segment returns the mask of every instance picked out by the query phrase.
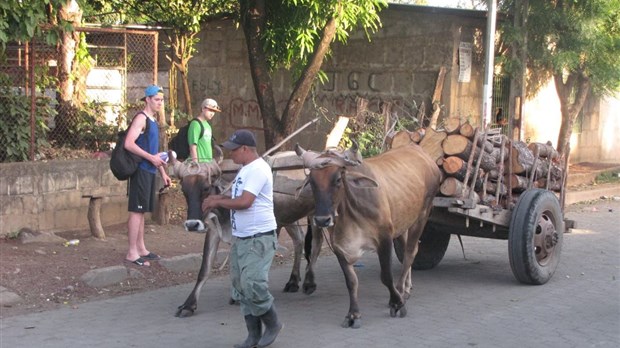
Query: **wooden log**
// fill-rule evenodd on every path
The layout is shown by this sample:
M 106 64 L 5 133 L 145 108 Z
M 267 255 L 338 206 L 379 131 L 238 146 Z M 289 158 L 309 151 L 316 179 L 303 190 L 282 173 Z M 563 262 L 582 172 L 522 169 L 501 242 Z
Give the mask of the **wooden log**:
M 433 94 L 431 101 L 433 105 L 433 111 L 430 122 L 429 128 L 436 130 L 437 120 L 441 109 L 440 106 L 440 100 L 443 89 L 444 80 L 447 70 L 446 66 L 441 66 L 439 71 L 438 76 Z
M 504 178 L 504 181 L 511 184 L 509 184 L 512 189 L 513 192 L 522 192 L 526 190 L 528 186 L 528 180 L 527 178 L 523 176 L 517 175 L 513 173 L 514 174 L 506 174 Z
M 416 116 L 416 118 L 418 122 L 418 125 L 423 126 L 424 124 L 425 112 L 426 108 L 425 101 L 422 101 L 422 102 L 419 107 Z
M 446 119 L 444 122 L 444 129 L 448 135 L 455 134 L 459 133 L 459 130 L 461 125 L 460 118 L 451 117 L 451 118 Z
M 440 186 L 440 193 L 448 197 L 457 197 L 461 195 L 464 189 L 464 185 L 461 181 L 454 177 L 446 177 Z
M 492 194 L 496 194 L 498 191 L 499 188 L 499 194 L 502 195 L 506 195 L 507 193 L 507 186 L 502 183 L 497 183 L 493 182 L 489 181 L 491 182 L 487 182 L 486 187 L 487 193 Z
M 533 154 L 537 148 L 540 157 L 549 158 L 553 159 L 558 158 L 559 155 L 557 151 L 552 147 L 551 142 L 547 142 L 546 144 L 534 142 L 528 145 L 528 148 Z
M 512 155 L 510 159 L 512 164 L 512 173 L 518 174 L 522 174 L 526 172 L 530 172 L 534 163 L 534 156 L 525 143 L 521 141 L 512 141 Z
M 457 179 L 453 177 L 447 177 L 442 183 L 440 187 L 440 193 L 445 196 L 458 198 L 463 199 L 472 199 L 476 204 L 480 202 L 480 198 L 478 194 L 474 192 L 469 191 L 462 182 Z
M 389 141 L 390 148 L 396 148 L 410 144 L 412 142 L 411 137 L 411 132 L 410 132 L 406 130 L 401 130 L 394 133 Z
M 489 153 L 491 157 L 491 158 L 495 159 L 498 164 L 502 162 L 501 157 L 501 149 L 499 148 L 494 147 L 492 151 L 492 152 Z
M 494 196 L 489 194 L 481 194 L 480 197 L 480 204 L 488 206 L 494 206 L 498 203 L 497 202 Z
M 442 143 L 446 138 L 447 134 L 442 131 L 437 131 L 431 128 L 427 128 L 426 133 L 423 138 L 419 145 L 427 152 L 434 161 L 444 156 L 444 153 L 442 147 Z
M 471 154 L 474 149 L 473 142 L 467 138 L 459 134 L 454 134 L 446 137 L 442 144 L 443 151 L 446 156 L 457 156 L 465 160 L 468 160 Z M 480 162 L 480 168 L 487 172 L 497 168 L 497 166 L 499 151 L 491 153 L 483 152 Z M 473 157 L 477 159 L 480 155 L 480 151 L 477 147 Z
M 561 188 L 561 183 L 562 182 L 553 180 L 549 181 L 549 185 L 547 185 L 547 178 L 543 178 L 539 180 L 538 180 L 536 184 L 536 187 L 545 189 L 557 192 L 560 192 L 562 187 Z
M 448 135 L 442 144 L 443 151 L 445 155 L 450 156 L 458 156 L 466 160 L 467 160 L 473 148 L 473 144 L 470 140 L 463 136 L 459 135 Z
M 410 133 L 410 139 L 414 142 L 418 144 L 420 143 L 424 136 L 426 132 L 427 131 L 423 128 L 419 128 Z
M 474 134 L 475 130 L 473 126 L 468 122 L 464 122 L 466 123 L 461 124 L 459 131 L 459 135 L 460 134 L 468 138 L 469 139 L 473 139 Z
M 467 163 L 462 159 L 456 156 L 451 156 L 444 158 L 442 167 L 447 176 L 455 178 L 462 182 L 465 182 L 465 178 L 467 174 Z M 475 189 L 478 190 L 482 185 L 482 181 L 480 177 L 480 173 L 477 173 L 469 175 L 475 179 Z
M 455 177 L 461 180 L 465 179 L 466 171 L 466 167 L 467 167 L 466 163 L 462 158 L 455 156 L 449 156 L 444 158 L 443 164 L 442 166 L 445 171 L 447 175 Z

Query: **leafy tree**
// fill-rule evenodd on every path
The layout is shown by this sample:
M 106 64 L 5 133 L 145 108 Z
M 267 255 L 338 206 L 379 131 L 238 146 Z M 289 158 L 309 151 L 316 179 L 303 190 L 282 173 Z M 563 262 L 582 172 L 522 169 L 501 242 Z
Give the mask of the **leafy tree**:
M 610 95 L 620 89 L 620 27 L 620 0 L 553 0 L 551 1 L 528 1 L 526 34 L 527 42 L 528 94 L 533 94 L 548 78 L 553 78 L 561 106 L 562 121 L 557 144 L 557 151 L 565 155 L 570 139 L 574 123 L 590 93 L 597 95 Z M 507 39 L 519 40 L 524 35 L 506 35 Z
M 175 76 L 177 71 L 181 74 L 185 107 L 184 111 L 188 114 L 192 115 L 191 98 L 188 77 L 189 71 L 188 66 L 189 62 L 196 52 L 196 45 L 198 41 L 197 35 L 205 22 L 221 18 L 234 10 L 236 3 L 232 1 L 218 0 L 205 1 L 185 0 L 151 0 L 147 1 L 137 0 L 97 0 L 99 8 L 110 7 L 122 15 L 120 20 L 124 22 L 131 21 L 143 24 L 164 27 L 174 54 L 169 58 L 173 66 L 171 75 Z
M 323 61 L 330 51 L 330 44 L 336 40 L 344 43 L 351 32 L 359 27 L 363 28 L 368 35 L 380 27 L 379 11 L 387 5 L 384 0 L 327 0 L 323 1 L 309 0 L 239 0 L 240 8 L 240 23 L 245 35 L 254 87 L 262 117 L 266 147 L 270 148 L 295 130 L 305 101 L 315 80 L 325 78 L 320 72 Z M 277 109 L 272 84 L 271 75 L 278 67 L 293 70 L 295 79 L 293 90 L 284 109 L 280 116 Z
M 9 41 L 28 41 L 36 35 L 41 33 L 41 23 L 49 23 L 49 17 L 52 9 L 60 7 L 64 0 L 5 0 L 0 3 L 0 45 L 4 48 Z

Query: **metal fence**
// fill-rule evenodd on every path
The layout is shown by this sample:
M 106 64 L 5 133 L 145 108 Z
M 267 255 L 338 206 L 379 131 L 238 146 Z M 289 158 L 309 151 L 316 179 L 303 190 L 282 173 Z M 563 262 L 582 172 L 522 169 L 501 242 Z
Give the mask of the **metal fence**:
M 108 151 L 115 140 L 117 131 L 126 125 L 126 116 L 134 114 L 141 105 L 138 103 L 146 86 L 157 81 L 157 56 L 158 32 L 150 31 L 81 27 L 65 36 L 61 35 L 55 44 L 48 44 L 45 37 L 38 37 L 29 42 L 8 44 L 0 54 L 0 162 L 10 162 L 62 158 L 86 158 L 98 153 Z M 54 32 L 45 32 L 47 38 Z
M 505 76 L 501 76 L 495 75 L 493 81 L 492 104 L 493 116 L 491 128 L 498 128 L 500 132 L 505 135 L 508 135 L 509 127 L 509 117 L 510 78 Z

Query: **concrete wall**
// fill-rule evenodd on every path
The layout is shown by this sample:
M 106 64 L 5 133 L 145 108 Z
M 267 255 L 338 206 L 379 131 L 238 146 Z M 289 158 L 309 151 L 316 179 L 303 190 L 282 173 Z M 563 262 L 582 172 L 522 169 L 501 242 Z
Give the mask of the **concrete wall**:
M 95 190 L 111 195 L 110 198 L 104 200 L 101 210 L 101 219 L 103 226 L 125 222 L 127 218 L 126 182 L 116 180 L 109 169 L 109 160 L 69 160 L 63 161 L 9 163 L 0 163 L 0 236 L 19 231 L 22 228 L 50 232 L 84 229 L 88 228 L 87 214 L 89 199 L 81 196 Z
M 381 12 L 382 28 L 368 41 L 362 32 L 354 33 L 346 45 L 332 44 L 333 54 L 322 67 L 330 80 L 314 90 L 314 98 L 309 95 L 299 126 L 319 115 L 318 106 L 327 109 L 327 118 L 298 135 L 294 141 L 311 148 L 319 148 L 324 145 L 326 135 L 337 115 L 355 115 L 357 95 L 370 100 L 370 109 L 379 112 L 381 102 L 394 102 L 393 111 L 400 115 L 417 116 L 416 107 L 424 101 L 430 111 L 431 99 L 440 67 L 444 65 L 447 69 L 441 101 L 443 110 L 441 117 L 451 116 L 468 117 L 474 121 L 479 120 L 483 77 L 483 37 L 486 20 L 483 12 L 394 5 Z M 207 97 L 216 99 L 224 111 L 212 120 L 216 139 L 225 139 L 235 128 L 254 127 L 262 144 L 262 124 L 251 78 L 245 41 L 242 31 L 234 27 L 230 20 L 210 24 L 201 32 L 198 51 L 190 64 L 190 88 L 195 110 L 199 110 L 200 102 Z M 471 82 L 458 83 L 459 68 L 458 48 L 461 41 L 471 43 L 473 47 Z M 276 100 L 281 112 L 292 89 L 291 75 L 286 71 L 279 71 L 273 79 Z
M 620 163 L 620 94 L 612 97 L 601 98 L 590 96 L 585 103 L 583 110 L 584 117 L 580 128 L 575 126 L 571 138 L 571 153 L 569 161 L 572 163 L 587 162 Z M 556 148 L 561 124 L 560 102 L 553 81 L 550 81 L 535 97 L 527 101 L 524 106 L 524 141 L 541 142 L 551 141 Z

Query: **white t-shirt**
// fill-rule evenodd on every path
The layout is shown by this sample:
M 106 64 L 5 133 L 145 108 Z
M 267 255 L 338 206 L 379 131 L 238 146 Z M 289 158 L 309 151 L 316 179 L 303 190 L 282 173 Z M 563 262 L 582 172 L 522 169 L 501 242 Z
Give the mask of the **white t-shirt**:
M 276 222 L 274 214 L 273 201 L 273 178 L 270 166 L 260 157 L 240 169 L 232 185 L 232 198 L 238 197 L 242 195 L 243 191 L 247 191 L 251 193 L 256 197 L 251 207 L 247 209 L 239 210 L 231 210 L 231 219 L 233 231 L 233 235 L 237 237 L 247 237 L 259 233 L 271 231 L 276 228 Z

